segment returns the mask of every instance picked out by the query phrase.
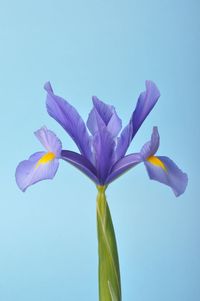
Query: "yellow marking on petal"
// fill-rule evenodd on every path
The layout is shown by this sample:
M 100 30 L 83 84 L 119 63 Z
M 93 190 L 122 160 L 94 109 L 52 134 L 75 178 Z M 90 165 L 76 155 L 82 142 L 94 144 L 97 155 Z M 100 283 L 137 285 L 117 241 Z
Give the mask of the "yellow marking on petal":
M 38 161 L 36 165 L 36 169 L 37 168 L 42 164 L 46 164 L 53 160 L 56 156 L 53 152 L 48 152 L 42 156 Z
M 158 167 L 161 167 L 166 173 L 167 171 L 167 169 L 165 165 L 158 157 L 154 156 L 151 156 L 147 158 L 147 161 L 154 165 Z

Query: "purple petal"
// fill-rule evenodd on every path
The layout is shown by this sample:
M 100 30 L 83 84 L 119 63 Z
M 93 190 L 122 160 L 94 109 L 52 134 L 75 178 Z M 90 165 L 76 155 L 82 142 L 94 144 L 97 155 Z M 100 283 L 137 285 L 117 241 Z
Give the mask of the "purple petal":
M 97 171 L 97 175 L 101 184 L 104 184 L 110 170 L 114 162 L 114 153 L 115 143 L 111 135 L 107 130 L 106 127 L 102 127 L 95 135 L 93 139 L 93 145 L 95 157 L 95 164 Z
M 141 93 L 140 95 L 135 109 L 130 120 L 129 124 L 124 128 L 118 141 L 117 149 L 116 150 L 117 158 L 120 158 L 124 156 L 133 138 L 137 132 L 143 122 L 153 108 L 157 101 L 160 95 L 159 91 L 155 84 L 151 81 L 146 81 L 146 91 Z
M 106 184 L 108 184 L 115 180 L 117 178 L 130 169 L 135 166 L 142 161 L 141 155 L 138 153 L 134 153 L 136 154 L 131 154 L 126 156 L 121 159 L 115 164 L 111 170 L 110 174 L 106 180 Z
M 81 171 L 93 181 L 97 184 L 99 184 L 98 177 L 97 179 L 96 171 L 95 167 L 91 164 L 89 160 L 88 160 L 83 156 L 75 152 L 67 150 L 62 150 L 61 157 L 64 160 L 68 162 L 77 168 Z
M 105 126 L 104 122 L 98 112 L 94 107 L 90 112 L 88 118 L 87 122 L 87 126 L 89 130 L 93 136 L 99 131 L 99 126 L 101 127 Z
M 53 132 L 49 130 L 45 127 L 42 127 L 42 128 L 36 131 L 35 134 L 35 135 L 48 152 L 52 152 L 57 156 L 55 157 L 60 157 L 61 152 L 62 148 L 62 146 L 61 142 Z
M 115 110 L 114 109 L 113 114 L 107 126 L 107 129 L 111 134 L 113 138 L 117 136 L 121 130 L 122 126 L 122 122 L 120 118 L 118 116 Z
M 167 157 L 163 156 L 158 156 L 157 158 L 163 163 L 166 168 L 166 171 L 162 168 L 151 163 L 147 161 L 145 161 L 145 165 L 150 179 L 158 181 L 171 187 L 174 192 L 175 195 L 178 196 L 182 194 L 185 190 L 188 182 L 188 178 L 186 173 L 183 173 L 173 161 Z
M 131 138 L 132 134 L 132 125 L 130 122 L 123 130 L 121 133 L 121 134 L 117 141 L 116 152 L 116 160 L 118 160 L 125 156 L 127 150 L 132 140 Z
M 54 94 L 50 83 L 46 83 L 44 87 L 47 92 L 47 101 L 46 99 L 47 110 L 50 116 L 54 118 L 67 132 L 76 143 L 81 153 L 91 161 L 92 155 L 91 149 L 90 138 L 87 129 L 84 122 L 74 107 L 70 105 L 67 101 L 58 96 Z
M 42 180 L 48 179 L 52 179 L 55 175 L 59 165 L 58 159 L 56 158 L 50 161 L 49 163 L 37 165 L 38 162 L 45 153 L 46 152 L 39 152 L 34 154 L 27 160 L 20 162 L 18 166 L 17 167 L 15 177 L 16 175 L 16 181 L 19 187 L 22 191 L 25 191 L 29 186 L 34 184 Z
M 142 156 L 144 160 L 149 157 L 154 155 L 157 151 L 159 147 L 160 141 L 159 132 L 158 134 L 158 129 L 157 127 L 153 127 L 152 135 L 151 136 L 151 140 L 145 144 L 144 145 L 141 150 L 141 156 Z
M 100 182 L 100 184 L 104 184 L 105 181 L 113 164 L 115 159 L 115 155 L 114 151 L 115 147 L 115 140 L 114 140 L 112 135 L 108 130 L 106 125 L 104 121 L 101 117 L 99 113 L 96 108 L 93 108 L 93 109 L 90 113 L 87 124 L 93 134 L 92 145 L 94 153 L 94 162 L 97 172 L 97 176 Z
M 117 136 L 121 129 L 122 125 L 121 119 L 118 116 L 116 112 L 114 107 L 106 104 L 101 101 L 96 97 L 93 97 L 94 108 L 91 111 L 88 118 L 87 124 L 88 128 L 92 134 L 93 136 L 98 130 L 98 123 L 101 122 L 101 124 L 105 126 L 110 133 L 113 138 Z
M 101 118 L 106 126 L 107 126 L 112 116 L 113 112 L 113 108 L 112 106 L 107 104 L 100 100 L 95 96 L 92 97 L 92 98 L 94 106 L 97 111 L 101 117 Z
M 43 156 L 47 153 L 43 151 L 39 151 L 41 152 L 37 152 L 33 154 L 29 157 L 28 161 L 32 161 L 34 163 L 40 160 L 42 156 Z M 26 159 L 25 161 L 27 161 Z

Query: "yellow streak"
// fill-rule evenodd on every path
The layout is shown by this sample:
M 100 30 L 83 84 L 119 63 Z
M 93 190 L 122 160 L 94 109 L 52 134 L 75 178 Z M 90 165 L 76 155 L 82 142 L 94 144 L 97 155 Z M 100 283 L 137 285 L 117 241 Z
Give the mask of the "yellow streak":
M 47 153 L 41 157 L 38 161 L 36 165 L 36 169 L 37 168 L 42 164 L 45 164 L 53 160 L 56 156 L 53 152 L 49 152 Z
M 167 169 L 165 165 L 158 157 L 154 156 L 151 156 L 147 158 L 147 161 L 154 165 L 158 167 L 161 167 L 166 173 L 167 171 Z

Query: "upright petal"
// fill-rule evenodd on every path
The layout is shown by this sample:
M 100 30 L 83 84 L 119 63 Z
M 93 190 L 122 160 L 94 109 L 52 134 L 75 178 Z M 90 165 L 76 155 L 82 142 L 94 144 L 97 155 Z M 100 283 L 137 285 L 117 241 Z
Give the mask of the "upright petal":
M 87 124 L 88 128 L 92 134 L 93 136 L 98 130 L 98 123 L 96 119 L 98 118 L 102 124 L 103 125 L 105 126 L 110 133 L 113 138 L 117 136 L 121 129 L 122 125 L 121 119 L 118 116 L 116 112 L 114 107 L 106 104 L 94 96 L 93 98 L 93 102 L 94 106 L 89 115 L 88 118 Z
M 142 92 L 139 97 L 136 107 L 135 111 L 133 112 L 132 119 L 133 128 L 132 137 L 133 138 L 136 133 L 145 119 L 153 108 L 160 96 L 160 93 L 156 85 L 151 81 L 146 81 L 146 91 Z
M 98 179 L 99 177 L 100 184 L 104 184 L 107 177 L 112 166 L 114 162 L 114 153 L 115 143 L 111 135 L 108 131 L 104 125 L 94 136 L 93 139 L 93 145 L 95 157 L 95 162 L 97 173 Z
M 96 109 L 97 108 L 94 108 L 90 111 L 87 122 L 87 126 L 89 130 L 93 136 L 99 131 L 99 127 L 106 127 L 105 123 L 104 122 Z
M 118 116 L 114 108 L 113 113 L 113 114 L 107 126 L 107 129 L 111 134 L 113 138 L 117 136 L 121 130 L 122 126 L 122 122 L 120 118 Z
M 92 97 L 92 98 L 94 106 L 94 107 L 97 111 L 101 117 L 105 125 L 107 126 L 112 116 L 113 112 L 113 106 L 107 104 L 100 100 L 95 96 Z
M 159 147 L 160 141 L 159 132 L 158 134 L 158 129 L 157 127 L 153 127 L 152 135 L 151 136 L 151 140 L 149 141 L 145 144 L 144 145 L 141 150 L 141 156 L 145 159 L 149 157 L 154 155 L 157 151 Z
M 67 150 L 62 150 L 61 157 L 61 158 L 74 166 L 82 172 L 98 185 L 99 183 L 97 176 L 97 173 L 95 167 L 91 164 L 92 163 L 83 156 L 75 152 Z
M 89 115 L 88 122 L 87 120 L 87 125 L 91 132 L 93 136 L 92 139 L 92 144 L 94 155 L 94 164 L 96 168 L 97 172 L 97 176 L 99 180 L 100 184 L 104 184 L 104 183 L 109 172 L 114 162 L 114 154 L 115 142 L 111 134 L 108 130 L 104 122 L 96 108 L 93 108 Z
M 118 141 L 118 144 L 116 150 L 117 158 L 119 159 L 124 156 L 132 140 L 143 122 L 153 108 L 157 101 L 160 95 L 159 91 L 155 84 L 151 81 L 146 81 L 146 91 L 142 92 L 139 97 L 136 107 L 132 115 L 128 125 L 124 128 Z
M 49 130 L 45 127 L 43 127 L 41 128 L 35 132 L 35 135 L 48 152 L 52 152 L 57 156 L 55 157 L 59 157 L 61 153 L 62 147 L 62 146 L 61 142 L 53 132 Z
M 54 94 L 50 83 L 46 83 L 44 87 L 47 92 L 47 101 L 46 99 L 47 110 L 50 116 L 52 117 L 62 126 L 75 142 L 78 147 L 80 151 L 87 159 L 92 160 L 92 154 L 91 149 L 90 138 L 86 127 L 84 122 L 74 107 L 70 105 L 67 101 L 58 96 Z
M 141 153 L 136 153 L 125 156 L 121 159 L 116 163 L 115 163 L 110 172 L 110 173 L 107 178 L 105 184 L 109 184 L 110 183 L 126 172 L 130 169 L 135 166 L 139 163 L 142 162 L 142 158 L 140 154 Z
M 58 159 L 56 158 L 52 158 L 49 160 L 45 160 L 41 159 L 46 156 L 46 152 L 39 152 L 34 154 L 27 160 L 20 162 L 18 166 L 17 167 L 15 177 L 16 175 L 16 181 L 19 187 L 22 191 L 25 191 L 29 186 L 34 184 L 42 180 L 48 179 L 52 179 L 55 175 L 59 165 Z
M 157 156 L 159 157 L 155 157 L 163 164 L 157 164 L 156 161 L 150 160 L 145 161 L 145 165 L 150 179 L 158 181 L 171 187 L 174 192 L 175 195 L 178 196 L 182 194 L 185 190 L 188 182 L 188 178 L 186 173 L 183 173 L 173 161 L 167 157 L 163 156 Z M 164 166 L 165 168 L 162 167 Z
M 118 160 L 125 156 L 125 155 L 132 140 L 131 138 L 132 136 L 132 125 L 130 122 L 122 131 L 120 136 L 117 140 L 116 153 L 116 160 Z

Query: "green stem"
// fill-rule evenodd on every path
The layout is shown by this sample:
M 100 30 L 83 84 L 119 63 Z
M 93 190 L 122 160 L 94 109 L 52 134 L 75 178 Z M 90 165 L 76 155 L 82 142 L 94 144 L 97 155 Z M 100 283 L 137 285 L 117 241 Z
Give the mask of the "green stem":
M 119 264 L 115 234 L 109 208 L 107 203 L 105 194 L 106 186 L 97 186 L 98 191 L 97 200 L 97 222 L 98 242 L 99 264 L 99 301 L 121 301 L 121 292 L 120 275 Z

